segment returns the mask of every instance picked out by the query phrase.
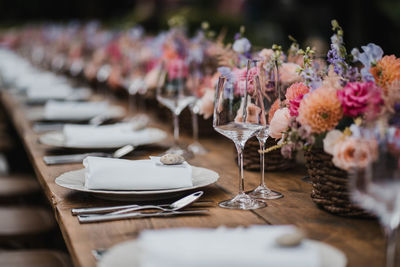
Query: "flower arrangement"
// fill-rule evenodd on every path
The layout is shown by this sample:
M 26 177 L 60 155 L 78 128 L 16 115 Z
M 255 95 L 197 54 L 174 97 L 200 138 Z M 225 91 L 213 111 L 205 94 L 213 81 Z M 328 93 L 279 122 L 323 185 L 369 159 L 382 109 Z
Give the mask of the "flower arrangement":
M 328 53 L 329 67 L 321 73 L 316 70 L 313 64 L 313 53 L 312 49 L 300 50 L 296 53 L 303 55 L 304 63 L 302 67 L 297 70 L 302 76 L 302 80 L 292 84 L 286 91 L 286 99 L 274 113 L 270 126 L 271 136 L 279 140 L 278 145 L 264 152 L 279 148 L 284 156 L 291 158 L 295 150 L 318 148 L 332 156 L 332 161 L 335 166 L 343 170 L 349 170 L 356 165 L 356 159 L 360 160 L 359 164 L 365 164 L 374 157 L 373 147 L 358 144 L 352 136 L 356 133 L 357 125 L 365 124 L 370 121 L 389 116 L 399 110 L 400 104 L 400 59 L 392 55 L 383 55 L 382 49 L 373 43 L 362 47 L 363 53 L 354 48 L 351 54 L 347 53 L 343 40 L 343 30 L 336 21 L 331 21 L 334 33 L 331 39 L 331 48 Z M 355 64 L 362 64 L 361 71 Z

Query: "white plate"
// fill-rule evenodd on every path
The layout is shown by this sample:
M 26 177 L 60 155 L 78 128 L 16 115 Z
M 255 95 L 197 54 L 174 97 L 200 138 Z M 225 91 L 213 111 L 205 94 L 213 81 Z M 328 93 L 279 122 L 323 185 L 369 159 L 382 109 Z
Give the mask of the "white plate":
M 130 143 L 123 144 L 119 143 L 111 144 L 113 143 L 106 144 L 98 143 L 100 144 L 90 146 L 84 145 L 77 145 L 71 146 L 65 143 L 65 138 L 63 132 L 59 131 L 46 133 L 39 137 L 39 142 L 43 144 L 51 146 L 56 148 L 79 149 L 85 149 L 89 150 L 98 149 L 116 149 L 121 147 L 125 145 L 130 145 L 137 146 L 148 145 L 158 143 L 165 139 L 167 135 L 165 131 L 155 128 L 145 128 L 140 131 L 147 131 L 148 134 L 146 140 L 137 140 L 133 139 Z
M 31 107 L 26 110 L 26 115 L 29 120 L 34 121 L 55 121 L 74 122 L 72 121 L 79 122 L 88 121 L 92 118 L 68 118 L 58 119 L 60 118 L 49 119 L 45 118 L 44 113 L 44 107 Z M 110 106 L 107 112 L 104 116 L 105 117 L 109 119 L 117 119 L 121 118 L 125 115 L 125 111 L 122 107 L 116 106 Z
M 77 89 L 73 90 L 71 94 L 66 98 L 30 98 L 25 95 L 27 94 L 23 94 L 21 100 L 28 104 L 43 104 L 50 100 L 60 100 L 77 101 L 88 100 L 91 95 L 91 89 L 82 88 L 81 89 Z
M 204 168 L 192 166 L 192 178 L 193 186 L 191 187 L 174 189 L 156 190 L 129 190 L 125 191 L 109 190 L 92 190 L 85 188 L 84 184 L 85 178 L 85 169 L 83 169 L 67 172 L 56 178 L 55 182 L 60 186 L 77 191 L 89 193 L 101 198 L 121 201 L 140 200 L 149 200 L 168 199 L 180 195 L 185 192 L 193 190 L 213 184 L 219 179 L 219 174 L 211 170 Z
M 143 254 L 140 248 L 137 244 L 135 240 L 125 242 L 121 243 L 114 246 L 107 251 L 98 263 L 97 266 L 102 267 L 140 267 L 140 258 Z M 302 242 L 305 242 L 319 249 L 321 263 L 320 267 L 345 267 L 347 264 L 347 259 L 344 253 L 336 248 L 332 246 L 322 242 L 311 240 L 306 240 Z

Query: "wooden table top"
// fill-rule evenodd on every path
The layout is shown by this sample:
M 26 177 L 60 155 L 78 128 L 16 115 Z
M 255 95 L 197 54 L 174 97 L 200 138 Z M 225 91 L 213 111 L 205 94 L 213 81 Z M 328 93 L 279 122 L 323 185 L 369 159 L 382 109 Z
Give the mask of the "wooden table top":
M 382 232 L 377 222 L 372 220 L 356 219 L 345 218 L 332 215 L 317 208 L 310 198 L 311 185 L 300 180 L 305 174 L 304 169 L 297 169 L 285 172 L 266 173 L 267 186 L 284 194 L 284 198 L 268 201 L 268 207 L 251 211 L 228 210 L 217 207 L 210 208 L 209 215 L 162 218 L 154 218 L 136 219 L 87 224 L 79 224 L 77 218 L 71 215 L 71 208 L 103 205 L 107 202 L 97 199 L 92 196 L 63 188 L 55 184 L 54 179 L 64 172 L 82 168 L 82 164 L 72 164 L 48 166 L 44 163 L 42 157 L 49 153 L 50 147 L 38 143 L 38 135 L 32 129 L 32 123 L 26 119 L 26 107 L 18 102 L 16 98 L 4 90 L 1 94 L 1 101 L 8 115 L 14 124 L 20 136 L 43 190 L 53 207 L 56 219 L 59 225 L 75 266 L 95 266 L 96 262 L 91 253 L 92 249 L 106 248 L 123 241 L 135 238 L 141 230 L 182 227 L 205 227 L 212 228 L 224 225 L 230 227 L 243 226 L 255 224 L 293 224 L 306 232 L 309 238 L 325 242 L 338 248 L 347 255 L 350 267 L 357 266 L 383 266 L 384 260 L 384 241 Z M 214 137 L 207 139 L 201 139 L 201 143 L 211 152 L 203 156 L 197 156 L 189 161 L 192 165 L 206 167 L 218 172 L 221 177 L 217 183 L 205 189 L 204 200 L 212 200 L 217 202 L 230 198 L 237 192 L 238 184 L 238 169 L 234 160 L 233 145 L 230 141 L 222 137 Z M 254 189 L 259 182 L 259 172 L 245 172 L 245 190 Z M 149 151 L 144 148 L 138 148 L 131 158 L 136 159 L 161 152 L 164 148 L 153 148 Z M 164 128 L 167 132 L 171 132 L 170 128 L 165 124 L 156 121 L 155 125 Z M 183 141 L 190 142 L 190 138 L 183 137 Z

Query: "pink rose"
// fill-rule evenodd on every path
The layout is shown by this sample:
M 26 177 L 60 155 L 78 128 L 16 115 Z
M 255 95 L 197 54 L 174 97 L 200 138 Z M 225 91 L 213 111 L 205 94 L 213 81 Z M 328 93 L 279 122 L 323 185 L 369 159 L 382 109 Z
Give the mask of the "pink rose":
M 180 79 L 188 77 L 189 69 L 187 65 L 183 59 L 177 58 L 175 59 L 171 59 L 167 61 L 167 67 L 168 77 L 169 81 L 176 79 Z
M 267 49 L 265 48 L 261 50 L 258 54 L 258 56 L 263 58 L 264 60 L 269 61 L 272 57 L 274 55 L 274 51 L 271 49 Z
M 279 69 L 280 80 L 285 84 L 291 84 L 296 82 L 300 82 L 302 78 L 301 77 L 297 72 L 297 70 L 300 66 L 294 63 L 283 63 Z
M 248 92 L 249 94 L 253 94 L 256 88 L 256 82 L 255 78 L 258 73 L 258 68 L 254 67 L 250 69 L 248 75 L 247 72 L 247 68 L 237 69 L 237 68 L 232 71 L 233 74 L 235 78 L 234 89 L 234 94 L 237 95 L 244 95 L 245 90 L 246 86 L 246 77 L 247 79 L 247 84 Z
M 276 139 L 278 139 L 282 137 L 282 133 L 286 132 L 288 128 L 290 120 L 289 108 L 281 108 L 276 111 L 270 123 L 269 129 L 270 131 L 270 136 Z
M 332 161 L 335 166 L 344 170 L 351 170 L 352 168 L 359 167 L 364 168 L 371 162 L 377 158 L 378 153 L 376 144 L 369 141 L 357 139 L 352 137 L 349 137 L 336 143 L 333 149 L 333 157 Z
M 203 115 L 204 119 L 207 119 L 213 115 L 214 106 L 214 102 L 215 92 L 213 89 L 209 89 L 207 90 L 206 90 L 203 96 L 200 101 L 199 114 Z
M 343 109 L 345 115 L 352 117 L 356 117 L 366 112 L 368 107 L 371 108 L 370 111 L 378 113 L 380 110 L 380 106 L 383 105 L 383 101 L 380 95 L 379 88 L 378 90 L 373 82 L 350 82 L 341 90 L 337 91 L 337 95 L 342 105 Z

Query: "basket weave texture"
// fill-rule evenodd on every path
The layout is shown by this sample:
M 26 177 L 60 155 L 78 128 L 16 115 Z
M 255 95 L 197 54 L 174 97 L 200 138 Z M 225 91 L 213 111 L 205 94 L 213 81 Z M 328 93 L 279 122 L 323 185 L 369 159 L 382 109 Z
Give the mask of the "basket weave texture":
M 333 214 L 341 216 L 371 218 L 372 216 L 352 203 L 349 198 L 348 183 L 348 176 L 347 172 L 336 167 L 332 162 L 332 156 L 326 153 L 321 149 L 314 149 L 305 152 L 306 166 L 313 187 L 311 195 L 312 200 L 321 208 Z
M 259 152 L 260 148 L 259 143 L 256 137 L 253 137 L 246 142 L 244 153 L 244 160 L 243 165 L 246 170 L 256 171 L 260 170 L 260 156 Z M 265 171 L 280 171 L 289 169 L 295 166 L 294 160 L 287 159 L 282 156 L 280 149 L 276 149 L 269 152 L 265 154 Z M 276 139 L 268 138 L 266 142 L 266 149 L 277 144 Z M 237 156 L 235 158 L 237 161 Z M 236 148 L 235 151 L 236 154 Z

